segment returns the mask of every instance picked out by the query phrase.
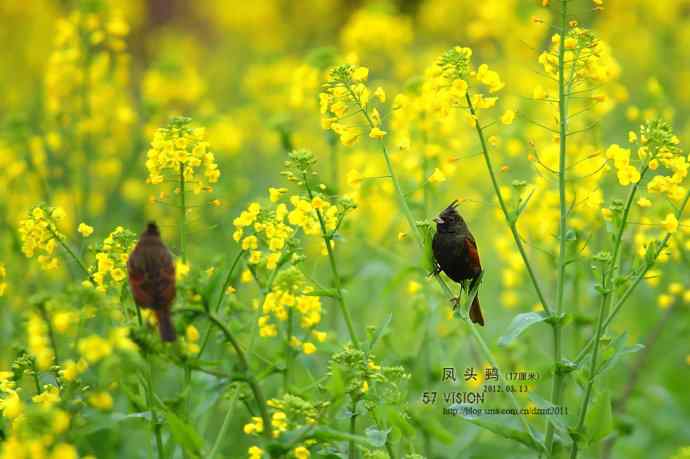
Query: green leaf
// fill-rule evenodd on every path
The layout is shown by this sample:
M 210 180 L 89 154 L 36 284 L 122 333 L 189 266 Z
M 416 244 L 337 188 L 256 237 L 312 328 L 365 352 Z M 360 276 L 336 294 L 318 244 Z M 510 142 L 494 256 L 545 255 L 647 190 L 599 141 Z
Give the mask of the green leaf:
M 614 367 L 620 360 L 624 356 L 628 354 L 635 353 L 645 348 L 645 346 L 639 343 L 632 346 L 625 346 L 627 339 L 627 332 L 624 332 L 613 340 L 609 346 L 607 346 L 606 352 L 610 354 L 610 357 L 606 358 L 595 372 L 595 376 L 603 373 Z
M 170 410 L 166 409 L 165 412 L 165 420 L 169 428 L 170 433 L 175 440 L 184 450 L 188 454 L 196 457 L 200 457 L 204 444 L 203 440 L 200 434 L 196 431 L 195 427 L 180 418 Z
M 414 422 L 419 428 L 437 440 L 444 444 L 449 445 L 453 443 L 456 437 L 442 425 L 436 417 L 425 417 L 422 411 L 413 412 L 412 410 L 411 415 Z
M 587 416 L 586 427 L 587 425 L 587 435 L 592 442 L 598 442 L 610 434 L 613 430 L 613 421 L 612 408 L 610 394 L 608 391 L 601 391 L 593 402 Z
M 421 221 L 417 221 L 416 226 L 419 231 L 422 238 L 423 246 L 423 250 L 422 265 L 425 272 L 430 273 L 434 271 L 436 267 L 436 262 L 434 258 L 432 246 L 433 238 L 436 232 L 436 227 L 435 223 L 429 220 L 425 220 Z
M 382 406 L 375 409 L 380 412 L 383 412 L 385 417 L 389 424 L 398 428 L 399 428 L 403 435 L 408 437 L 412 437 L 416 434 L 416 430 L 412 424 L 408 420 L 406 415 L 398 407 L 392 406 Z
M 368 439 L 378 448 L 382 448 L 386 443 L 387 438 L 391 430 L 390 428 L 385 430 L 381 430 L 371 426 L 365 430 L 365 434 Z
M 89 435 L 102 430 L 110 430 L 114 428 L 115 424 L 132 420 L 139 420 L 145 422 L 150 422 L 151 416 L 150 410 L 145 412 L 127 413 L 112 413 L 108 415 L 104 414 L 98 414 L 89 417 L 88 423 L 82 428 L 76 428 L 75 433 L 79 435 Z
M 542 443 L 538 441 L 526 432 L 507 425 L 511 420 L 510 418 L 515 416 L 491 416 L 491 421 L 480 416 L 464 415 L 463 405 L 452 405 L 448 408 L 455 408 L 461 417 L 467 421 L 477 426 L 490 431 L 502 437 L 516 441 L 538 452 L 543 452 L 545 448 Z M 496 422 L 497 419 L 503 419 L 505 423 Z
M 368 447 L 373 448 L 377 446 L 370 439 L 364 436 L 351 434 L 326 427 L 321 426 L 315 428 L 312 434 L 307 437 L 312 438 L 326 442 L 327 441 L 350 441 L 350 440 Z
M 498 341 L 499 346 L 507 346 L 529 327 L 537 323 L 545 321 L 548 317 L 544 312 L 531 312 L 527 313 L 522 313 L 515 316 L 504 335 Z
M 214 308 L 220 297 L 224 293 L 219 290 L 221 289 L 223 280 L 227 272 L 221 272 L 224 270 L 220 270 L 216 269 L 213 273 L 211 277 L 201 291 L 201 294 L 204 300 L 204 305 L 212 305 Z
M 569 439 L 569 432 L 567 424 L 564 421 L 562 415 L 550 414 L 543 415 L 548 418 L 549 421 L 553 423 L 556 428 L 559 432 L 564 434 L 561 439 Z M 539 408 L 549 410 L 555 410 L 556 408 L 551 402 L 544 399 L 535 393 L 530 393 L 528 398 Z
M 371 338 L 368 348 L 369 352 L 373 349 L 377 342 L 383 335 L 386 331 L 392 320 L 393 313 L 389 313 L 388 315 L 377 329 Z
M 325 297 L 338 298 L 338 293 L 336 289 L 332 288 L 326 288 L 322 289 L 317 289 L 303 294 L 306 296 L 314 296 Z
M 518 219 L 523 211 L 524 211 L 533 195 L 536 189 L 537 188 L 532 188 L 532 189 L 524 200 L 521 200 L 517 208 L 512 216 L 512 222 L 517 222 Z

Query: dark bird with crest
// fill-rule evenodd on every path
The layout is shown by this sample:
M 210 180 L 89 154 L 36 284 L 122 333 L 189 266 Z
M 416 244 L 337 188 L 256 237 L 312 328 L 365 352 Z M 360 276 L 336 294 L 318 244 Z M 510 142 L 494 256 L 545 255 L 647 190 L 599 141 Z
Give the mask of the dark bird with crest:
M 458 203 L 456 199 L 434 219 L 436 223 L 436 232 L 433 238 L 432 247 L 434 258 L 437 264 L 437 272 L 442 271 L 451 279 L 460 284 L 462 288 L 469 292 L 474 290 L 481 278 L 482 269 L 476 242 L 465 221 L 456 208 Z M 469 315 L 471 321 L 480 325 L 484 326 L 484 320 L 477 295 L 470 306 Z M 456 306 L 459 299 L 455 299 Z
M 129 257 L 127 263 L 130 286 L 134 300 L 139 307 L 152 309 L 157 317 L 160 335 L 163 341 L 171 342 L 176 340 L 176 334 L 171 319 L 171 306 L 175 299 L 176 291 L 175 264 L 171 253 L 161 239 L 159 230 L 155 222 L 150 222 Z

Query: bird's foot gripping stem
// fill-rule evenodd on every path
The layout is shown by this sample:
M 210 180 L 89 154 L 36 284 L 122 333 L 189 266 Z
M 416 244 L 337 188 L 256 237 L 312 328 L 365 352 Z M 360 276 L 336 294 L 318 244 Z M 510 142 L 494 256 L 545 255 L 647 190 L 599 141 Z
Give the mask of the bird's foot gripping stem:
M 453 311 L 455 311 L 458 307 L 460 304 L 461 296 L 459 295 L 456 297 L 454 297 L 450 299 L 450 301 L 453 307 Z
M 433 270 L 427 274 L 427 277 L 431 277 L 440 274 L 441 270 L 440 265 L 436 264 L 435 264 Z

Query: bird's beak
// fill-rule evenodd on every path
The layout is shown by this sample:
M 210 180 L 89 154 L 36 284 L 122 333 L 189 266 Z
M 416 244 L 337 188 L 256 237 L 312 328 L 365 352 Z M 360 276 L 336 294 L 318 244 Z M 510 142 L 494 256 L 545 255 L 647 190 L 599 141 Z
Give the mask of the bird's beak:
M 436 217 L 432 220 L 438 224 L 442 224 L 445 223 L 444 220 L 439 217 Z

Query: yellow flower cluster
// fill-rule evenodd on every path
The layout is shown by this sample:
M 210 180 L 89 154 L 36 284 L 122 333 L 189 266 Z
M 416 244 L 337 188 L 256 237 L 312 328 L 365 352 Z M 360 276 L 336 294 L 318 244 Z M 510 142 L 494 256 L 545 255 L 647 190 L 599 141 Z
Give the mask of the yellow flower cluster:
M 375 99 L 380 103 L 384 103 L 386 99 L 386 92 L 379 86 L 372 94 L 366 84 L 369 72 L 366 67 L 359 67 L 347 64 L 343 64 L 332 69 L 324 86 L 324 91 L 319 94 L 322 125 L 323 129 L 330 129 L 339 136 L 341 143 L 347 146 L 352 146 L 358 141 L 362 133 L 355 115 L 362 113 L 369 127 L 369 137 L 375 139 L 382 139 L 387 133 L 381 129 L 382 124 L 381 115 L 378 109 L 372 106 Z
M 687 289 L 682 283 L 676 282 L 669 283 L 669 285 L 666 293 L 660 294 L 657 298 L 657 304 L 660 309 L 668 309 L 674 305 L 678 299 L 681 299 L 683 303 L 687 305 L 690 304 L 690 289 Z
M 89 404 L 93 407 L 99 410 L 104 411 L 108 411 L 112 409 L 113 404 L 113 400 L 111 395 L 108 392 L 100 391 L 89 394 L 88 399 Z
M 205 129 L 190 127 L 191 119 L 183 117 L 172 118 L 168 126 L 157 130 L 147 154 L 146 166 L 149 173 L 147 182 L 153 184 L 163 183 L 168 178 L 178 183 L 183 177 L 185 186 L 190 185 L 193 192 L 197 194 L 203 191 L 213 191 L 210 185 L 219 181 L 220 173 L 214 155 L 209 149 L 209 145 L 205 138 Z M 197 171 L 203 166 L 203 176 Z
M 481 64 L 475 72 L 472 66 L 472 49 L 465 47 L 456 46 L 450 49 L 437 59 L 434 64 L 425 71 L 425 76 L 422 88 L 422 100 L 428 113 L 435 114 L 445 118 L 453 108 L 467 108 L 466 98 L 468 93 L 469 83 L 474 80 L 487 88 L 489 94 L 493 94 L 501 90 L 505 86 L 498 73 L 492 70 L 485 64 Z M 495 106 L 498 97 L 488 96 L 477 90 L 470 94 L 470 99 L 475 109 L 487 109 Z
M 295 267 L 290 267 L 281 272 L 277 277 L 271 291 L 266 295 L 262 307 L 262 314 L 258 320 L 260 336 L 265 337 L 277 336 L 278 328 L 276 324 L 270 322 L 272 317 L 282 322 L 288 321 L 289 316 L 288 311 L 291 309 L 299 313 L 299 321 L 300 327 L 310 334 L 316 341 L 321 342 L 325 341 L 327 337 L 326 332 L 321 332 L 314 329 L 321 321 L 321 301 L 319 296 L 310 295 L 315 289 L 308 284 L 302 273 Z M 300 339 L 296 336 L 292 336 L 290 344 L 295 348 L 300 350 L 306 354 L 310 354 L 316 352 L 316 347 L 313 342 Z
M 617 171 L 617 176 L 619 183 L 623 186 L 638 183 L 641 177 L 640 171 L 634 166 L 630 164 L 630 159 L 631 153 L 630 149 L 622 148 L 617 144 L 613 144 L 606 150 L 606 157 L 614 162 L 614 165 Z
M 77 348 L 81 356 L 85 359 L 88 364 L 94 364 L 111 355 L 113 351 L 113 346 L 111 342 L 98 335 L 94 334 L 79 340 L 77 344 Z
M 413 36 L 413 31 L 410 19 L 403 16 L 392 15 L 382 11 L 366 9 L 360 9 L 353 14 L 341 32 L 341 41 L 345 50 L 351 52 L 362 53 L 367 60 L 376 61 L 382 57 L 386 57 L 394 61 L 399 59 L 400 51 L 412 42 Z
M 21 397 L 21 389 L 17 388 L 13 378 L 13 373 L 8 371 L 0 371 L 0 410 L 4 418 L 10 421 L 10 429 L 5 431 L 9 435 L 0 446 L 0 459 L 20 459 L 39 458 L 62 459 L 77 459 L 78 455 L 75 447 L 69 444 L 57 442 L 57 436 L 65 433 L 69 427 L 71 422 L 70 414 L 59 407 L 61 396 L 59 388 L 51 385 L 43 385 L 39 392 L 31 398 L 31 403 L 23 401 Z M 42 421 L 39 425 L 36 421 L 39 417 Z
M 7 275 L 5 265 L 2 263 L 0 263 L 0 297 L 4 296 L 5 292 L 7 288 L 7 284 L 5 281 Z
M 58 259 L 55 254 L 55 250 L 60 240 L 64 239 L 64 235 L 58 230 L 56 224 L 65 218 L 65 212 L 59 207 L 48 207 L 40 205 L 32 208 L 26 217 L 19 222 L 19 232 L 22 243 L 22 252 L 29 258 L 34 257 L 37 253 L 39 263 L 43 269 L 48 270 L 56 269 L 58 265 Z
M 86 13 L 77 10 L 68 17 L 58 21 L 55 39 L 55 48 L 49 59 L 45 80 L 48 112 L 76 112 L 83 101 L 82 88 L 88 85 L 94 90 L 94 83 L 98 82 L 97 74 L 106 74 L 97 70 L 104 70 L 112 65 L 112 60 L 117 60 L 126 48 L 125 39 L 129 32 L 129 27 L 122 16 L 118 14 L 107 15 L 103 12 Z
M 287 430 L 288 425 L 286 412 L 281 411 L 277 411 L 272 414 L 271 419 L 272 428 L 273 428 L 272 434 L 274 438 L 279 437 L 281 433 Z M 243 428 L 244 433 L 248 435 L 259 434 L 263 432 L 264 428 L 262 417 L 254 416 Z
M 190 324 L 186 327 L 185 336 L 185 341 L 186 349 L 187 353 L 191 355 L 195 355 L 199 353 L 200 347 L 198 343 L 200 336 L 198 329 L 194 325 Z
M 661 166 L 668 171 L 668 175 L 657 174 L 647 183 L 647 191 L 651 193 L 663 194 L 672 200 L 677 202 L 685 196 L 687 187 L 681 186 L 688 174 L 690 162 L 686 156 L 682 154 L 678 147 L 679 139 L 673 134 L 669 125 L 659 120 L 655 120 L 642 126 L 640 134 L 640 148 L 637 153 L 643 161 L 647 162 L 649 169 L 655 171 Z
M 644 174 L 650 171 L 656 174 L 649 181 L 646 188 L 649 193 L 663 194 L 675 202 L 681 200 L 686 192 L 686 188 L 682 185 L 688 174 L 690 162 L 686 156 L 681 153 L 678 147 L 679 139 L 675 136 L 667 123 L 657 119 L 649 122 L 641 126 L 639 138 L 639 146 L 637 150 L 637 155 L 641 171 L 636 167 L 630 164 L 631 158 L 631 149 L 622 148 L 617 144 L 611 145 L 607 150 L 606 155 L 608 159 L 613 160 L 619 182 L 623 186 L 638 183 Z M 632 130 L 628 139 L 633 143 L 638 142 L 638 137 Z M 642 198 L 638 203 L 641 207 L 648 207 L 646 198 Z M 668 176 L 660 173 L 661 167 L 669 171 Z
M 285 223 L 288 212 L 287 206 L 283 203 L 279 204 L 273 209 L 262 209 L 260 204 L 253 202 L 232 221 L 235 227 L 233 235 L 235 241 L 240 242 L 241 248 L 249 253 L 249 263 L 255 265 L 263 262 L 267 269 L 272 271 L 277 267 L 283 251 L 289 239 L 293 235 L 295 230 L 290 225 Z M 265 254 L 262 249 L 266 250 Z
M 53 364 L 55 357 L 54 352 L 51 346 L 48 327 L 43 318 L 38 312 L 30 312 L 27 318 L 26 329 L 28 340 L 28 350 L 36 359 L 36 364 L 38 369 L 44 371 L 49 369 Z
M 270 399 L 265 403 L 271 410 L 272 437 L 277 438 L 284 432 L 302 427 L 316 425 L 323 410 L 329 403 L 313 403 L 298 396 L 287 394 L 279 399 Z M 316 439 L 311 439 L 292 446 L 292 457 L 299 459 L 308 459 L 310 455 L 309 447 L 317 443 Z M 254 416 L 244 425 L 243 432 L 248 435 L 258 435 L 264 431 L 263 421 L 260 417 Z M 261 457 L 262 451 L 259 447 L 254 446 L 249 449 L 249 457 Z
M 198 102 L 206 90 L 206 84 L 199 72 L 194 65 L 187 62 L 176 62 L 173 58 L 159 64 L 153 65 L 143 76 L 142 88 L 143 96 L 148 103 L 162 110 L 169 108 L 180 106 L 186 107 Z
M 127 260 L 136 243 L 136 235 L 132 232 L 119 225 L 110 233 L 96 249 L 95 264 L 89 268 L 92 278 L 95 282 L 97 291 L 105 293 L 109 287 L 119 288 L 127 277 Z
M 249 448 L 248 449 L 248 458 L 251 459 L 262 459 L 264 453 L 263 449 L 255 445 L 254 445 Z
M 582 92 L 596 89 L 597 86 L 615 79 L 620 75 L 620 67 L 611 54 L 608 46 L 602 41 L 595 37 L 591 31 L 577 27 L 573 27 L 567 33 L 564 40 L 564 52 L 563 56 L 564 66 L 564 77 L 569 91 L 576 92 Z M 559 54 L 561 38 L 560 34 L 554 34 L 551 39 L 551 47 L 540 54 L 538 61 L 542 66 L 546 74 L 558 82 Z M 598 112 L 607 111 L 613 106 L 602 91 L 597 90 L 591 97 L 598 104 L 597 108 Z M 533 98 L 538 99 L 558 100 L 558 95 L 555 91 L 551 93 L 539 85 L 533 87 Z

